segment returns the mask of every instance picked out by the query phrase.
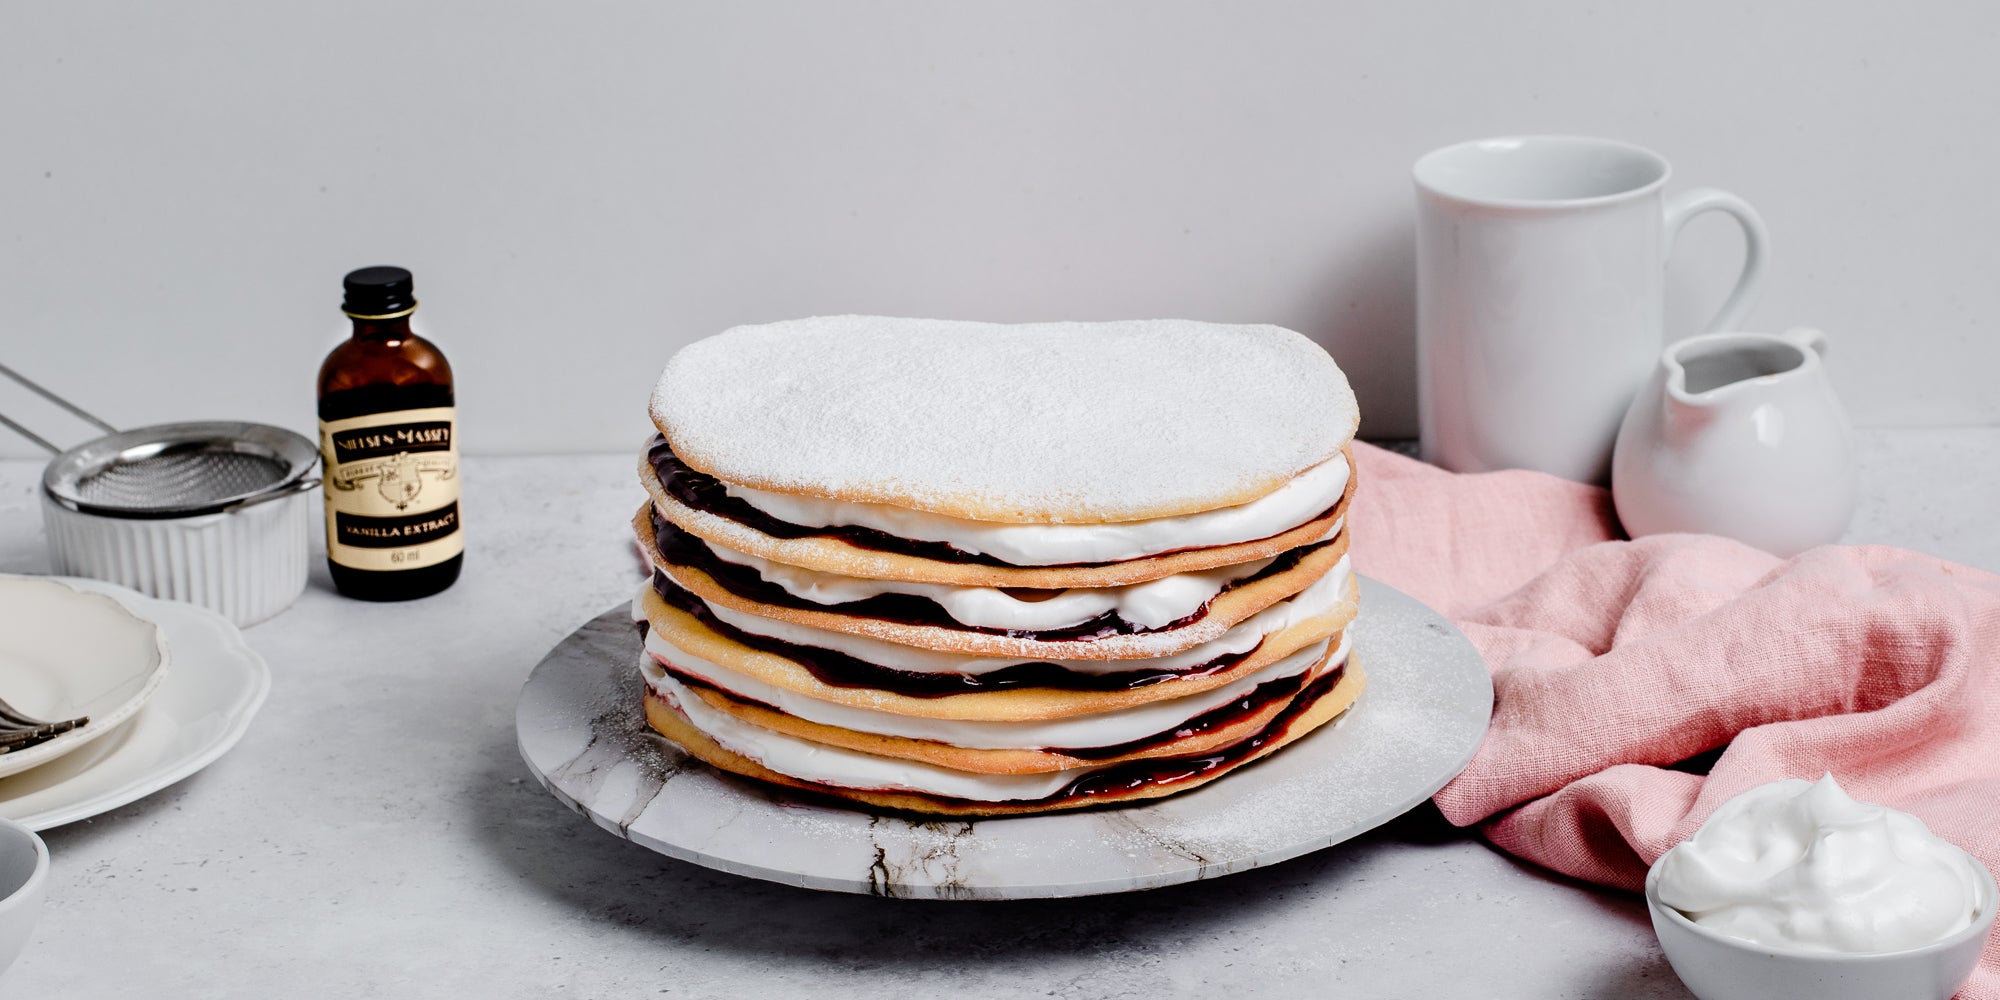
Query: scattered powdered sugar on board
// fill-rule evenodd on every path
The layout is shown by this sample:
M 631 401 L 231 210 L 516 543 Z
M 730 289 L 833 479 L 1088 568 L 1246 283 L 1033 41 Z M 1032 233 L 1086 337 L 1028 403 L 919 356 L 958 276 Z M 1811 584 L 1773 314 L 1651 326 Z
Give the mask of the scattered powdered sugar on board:
M 1086 523 L 1174 515 L 1248 502 L 1335 454 L 1355 433 L 1359 413 L 1344 374 L 1323 350 L 1299 334 L 1273 326 L 1237 326 L 1173 320 L 1018 325 L 846 316 L 738 327 L 690 345 L 674 355 L 656 386 L 650 409 L 655 421 L 687 463 L 724 480 L 777 491 L 886 503 L 993 521 Z

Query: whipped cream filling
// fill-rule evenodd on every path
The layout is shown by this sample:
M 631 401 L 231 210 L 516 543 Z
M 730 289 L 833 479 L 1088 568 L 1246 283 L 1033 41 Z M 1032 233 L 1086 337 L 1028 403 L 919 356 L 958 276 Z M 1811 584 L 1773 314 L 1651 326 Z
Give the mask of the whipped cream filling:
M 912 761 L 878 756 L 802 740 L 755 726 L 708 705 L 671 675 L 663 675 L 658 691 L 685 715 L 690 723 L 723 747 L 779 773 L 806 781 L 838 787 L 867 790 L 903 790 L 961 799 L 990 802 L 1032 800 L 1051 797 L 1094 768 L 1019 775 L 973 773 Z M 643 662 L 651 663 L 651 656 L 642 656 Z
M 1829 773 L 1816 783 L 1792 778 L 1756 787 L 1724 803 L 1690 839 L 1672 849 L 1661 862 L 1656 891 L 1660 902 L 1710 930 L 1761 945 L 1819 952 L 1875 953 L 1923 947 L 1961 932 L 1980 916 L 1985 879 L 1978 862 L 1959 848 L 1931 834 L 1919 818 L 1907 813 L 1850 798 Z
M 1233 582 L 1253 576 L 1275 561 L 1273 557 L 1202 571 L 1177 574 L 1146 582 L 1116 587 L 1077 588 L 1055 591 L 1029 591 L 1043 597 L 1033 599 L 1016 596 L 1019 590 L 859 578 L 787 565 L 710 543 L 703 543 L 721 560 L 751 568 L 767 583 L 775 584 L 794 597 L 822 605 L 839 605 L 890 593 L 921 597 L 936 603 L 949 617 L 963 625 L 1012 630 L 1041 631 L 1073 627 L 1110 611 L 1143 628 L 1158 629 L 1197 612 Z M 1336 522 L 1317 542 L 1335 537 L 1342 525 Z
M 665 642 L 656 631 L 649 633 L 646 645 L 651 656 L 739 697 L 759 702 L 800 719 L 859 732 L 937 742 L 972 749 L 1009 749 L 1086 748 L 1115 746 L 1167 733 L 1196 717 L 1240 699 L 1264 683 L 1302 674 L 1314 668 L 1327 653 L 1331 640 L 1321 640 L 1221 688 L 1177 698 L 1098 713 L 1051 720 L 1004 722 L 918 718 L 824 701 L 783 689 L 685 652 Z M 656 661 L 641 662 L 647 681 L 659 692 L 666 673 Z M 1343 632 L 1340 645 L 1328 660 L 1328 668 L 1345 661 L 1348 640 Z
M 1244 504 L 1192 514 L 1135 521 L 1094 524 L 1022 524 L 982 522 L 872 502 L 848 502 L 764 491 L 724 482 L 727 493 L 780 520 L 807 527 L 865 527 L 908 539 L 945 543 L 968 553 L 989 556 L 1020 567 L 1125 561 L 1177 550 L 1218 546 L 1260 540 L 1303 525 L 1331 508 L 1344 492 L 1351 470 L 1343 454 L 1305 471 L 1268 495 Z
M 1326 574 L 1305 589 L 1234 626 L 1216 639 L 1171 656 L 1139 659 L 1047 660 L 1079 673 L 1109 673 L 1144 668 L 1171 671 L 1194 668 L 1223 656 L 1247 652 L 1267 638 L 1299 623 L 1327 614 L 1345 600 L 1352 567 L 1345 554 Z M 745 632 L 798 645 L 832 650 L 881 666 L 909 672 L 979 674 L 1038 660 L 1026 658 L 1002 658 L 933 651 L 855 635 L 753 616 L 704 599 L 704 603 L 716 618 Z M 642 584 L 634 618 L 643 617 L 643 599 L 649 584 Z

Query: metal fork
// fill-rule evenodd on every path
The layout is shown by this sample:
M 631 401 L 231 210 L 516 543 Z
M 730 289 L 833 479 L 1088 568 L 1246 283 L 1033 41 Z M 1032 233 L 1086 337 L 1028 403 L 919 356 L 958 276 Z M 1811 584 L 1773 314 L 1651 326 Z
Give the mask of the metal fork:
M 54 722 L 39 719 L 22 712 L 0 699 L 0 754 L 21 750 L 42 743 L 87 724 L 89 720 L 87 716 Z

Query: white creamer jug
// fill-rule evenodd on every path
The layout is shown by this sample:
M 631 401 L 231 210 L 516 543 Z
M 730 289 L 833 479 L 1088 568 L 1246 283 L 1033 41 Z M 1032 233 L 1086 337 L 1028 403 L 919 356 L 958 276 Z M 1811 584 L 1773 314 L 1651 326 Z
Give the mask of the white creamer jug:
M 1631 537 L 1670 532 L 1722 534 L 1785 557 L 1839 538 L 1852 516 L 1857 488 L 1853 433 L 1824 369 L 1825 334 L 1801 327 L 1782 334 L 1718 333 L 1690 338 L 1669 346 L 1626 414 L 1616 441 L 1613 463 L 1613 494 L 1619 516 Z

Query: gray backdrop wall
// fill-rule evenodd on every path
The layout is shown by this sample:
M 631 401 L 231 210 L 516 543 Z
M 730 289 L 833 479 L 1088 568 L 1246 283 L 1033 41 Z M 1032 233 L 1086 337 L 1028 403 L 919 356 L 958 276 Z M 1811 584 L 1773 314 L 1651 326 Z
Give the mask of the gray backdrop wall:
M 1286 324 L 1319 339 L 1353 376 L 1373 436 L 1414 433 L 1409 163 L 1424 150 L 1459 139 L 1526 131 L 1602 134 L 1654 146 L 1676 162 L 1676 187 L 1714 183 L 1757 203 L 1774 233 L 1774 271 L 1754 326 L 1821 325 L 1831 333 L 1836 381 L 1861 424 L 1998 422 L 2000 210 L 1992 179 L 2000 157 L 2000 6 L 1975 0 L 1914 6 L 1825 0 L 1809 3 L 370 3 L 10 4 L 0 34 L 0 357 L 122 424 L 200 417 L 253 418 L 311 431 L 315 366 L 340 332 L 339 276 L 359 264 L 399 263 L 417 272 L 422 324 L 458 366 L 465 442 L 483 453 L 627 449 L 642 435 L 649 382 L 676 345 L 737 323 L 846 311 L 1004 320 L 1174 316 Z M 1711 216 L 1692 226 L 1672 267 L 1669 331 L 1691 333 L 1720 299 L 1741 255 L 1734 227 Z M 24 412 L 69 440 L 83 433 L 0 385 L 0 412 Z M 0 455 L 34 453 L 0 431 Z

